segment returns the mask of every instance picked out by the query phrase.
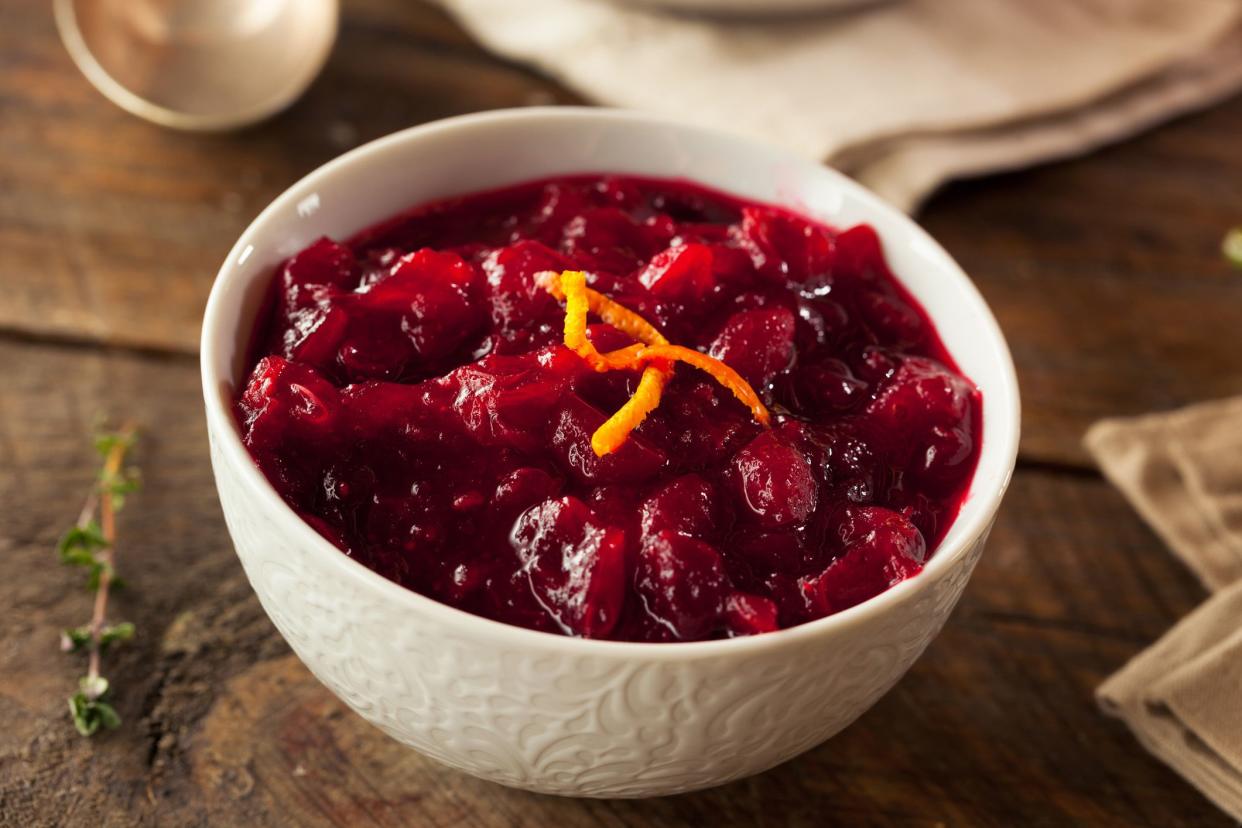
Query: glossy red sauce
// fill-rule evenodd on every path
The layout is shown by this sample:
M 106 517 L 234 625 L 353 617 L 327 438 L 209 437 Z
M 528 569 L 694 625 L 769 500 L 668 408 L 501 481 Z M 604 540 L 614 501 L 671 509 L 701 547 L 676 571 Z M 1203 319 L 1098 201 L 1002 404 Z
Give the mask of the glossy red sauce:
M 420 206 L 344 242 L 321 239 L 277 268 L 270 305 L 254 333 L 252 370 L 236 404 L 246 446 L 287 504 L 344 553 L 411 590 L 487 618 L 554 633 L 637 641 L 695 640 L 753 634 L 791 626 L 848 608 L 919 572 L 959 509 L 979 454 L 980 394 L 956 369 L 926 314 L 889 272 L 876 234 L 867 226 L 836 230 L 775 207 L 743 201 L 681 181 L 585 176 L 536 182 Z M 672 342 L 704 350 L 735 368 L 758 390 L 774 416 L 768 430 L 709 376 L 681 364 L 657 408 L 616 453 L 599 459 L 590 448 L 590 434 L 634 391 L 637 371 L 593 372 L 561 343 L 564 309 L 534 282 L 536 272 L 587 270 L 591 286 L 652 321 Z M 602 351 L 631 343 L 626 335 L 597 322 L 590 333 Z

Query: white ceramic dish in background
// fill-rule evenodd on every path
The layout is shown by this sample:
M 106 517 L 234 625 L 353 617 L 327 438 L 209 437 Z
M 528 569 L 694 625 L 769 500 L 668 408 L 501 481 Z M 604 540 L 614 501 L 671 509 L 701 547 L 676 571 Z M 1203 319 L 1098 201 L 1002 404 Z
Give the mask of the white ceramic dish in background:
M 716 785 L 764 770 L 821 743 L 857 718 L 899 679 L 942 626 L 971 575 L 1013 470 L 1019 430 L 1018 392 L 1010 356 L 996 322 L 973 285 L 945 252 L 907 217 L 842 176 L 807 160 L 729 136 L 638 114 L 594 109 L 550 108 L 495 112 L 447 120 L 400 132 L 359 148 L 309 174 L 276 199 L 242 234 L 217 276 L 204 318 L 201 360 L 212 460 L 225 517 L 246 573 L 271 619 L 311 671 L 352 708 L 391 736 L 446 764 L 503 784 L 562 795 L 625 797 L 667 794 Z M 246 453 L 231 411 L 252 323 L 273 265 L 325 234 L 340 239 L 420 202 L 545 176 L 602 171 L 650 176 L 685 177 L 741 196 L 780 203 L 837 226 L 868 222 L 877 228 L 893 270 L 928 311 L 960 366 L 983 389 L 984 435 L 979 467 L 959 517 L 923 573 L 848 611 L 798 627 L 756 637 L 695 643 L 653 644 L 589 641 L 535 632 L 476 617 L 405 590 L 342 554 L 287 507 Z
M 721 16 L 759 19 L 782 16 L 824 14 L 853 10 L 868 6 L 898 2 L 898 0 L 609 0 L 615 4 L 622 6 L 632 5 L 706 16 Z

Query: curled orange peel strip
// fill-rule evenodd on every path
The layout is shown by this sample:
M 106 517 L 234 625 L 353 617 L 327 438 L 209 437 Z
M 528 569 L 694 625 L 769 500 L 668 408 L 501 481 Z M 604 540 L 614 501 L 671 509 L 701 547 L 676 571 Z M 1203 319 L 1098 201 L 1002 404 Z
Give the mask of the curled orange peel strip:
M 595 431 L 591 440 L 593 452 L 601 457 L 616 451 L 659 403 L 664 388 L 671 377 L 675 360 L 684 362 L 709 374 L 749 408 L 756 420 L 766 427 L 770 422 L 770 415 L 754 390 L 738 373 L 721 361 L 692 349 L 672 344 L 643 317 L 600 293 L 586 286 L 584 273 L 580 271 L 546 272 L 536 275 L 537 281 L 554 297 L 565 303 L 564 345 L 583 357 L 595 371 L 644 369 L 638 385 L 630 399 Z M 601 320 L 637 340 L 636 344 L 607 353 L 599 353 L 587 335 L 587 313 L 595 313 Z
M 602 457 L 615 451 L 627 440 L 631 432 L 641 424 L 648 414 L 658 406 L 664 388 L 673 371 L 670 364 L 652 364 L 644 369 L 635 392 L 626 403 L 593 433 L 590 445 L 597 456 Z
M 557 278 L 547 281 L 545 285 L 553 295 L 565 302 L 566 312 L 564 327 L 564 344 L 581 357 L 596 371 L 622 370 L 634 367 L 635 346 L 605 354 L 599 352 L 587 335 L 587 315 L 590 310 L 615 327 L 629 333 L 621 324 L 615 324 L 610 318 L 628 326 L 632 330 L 636 329 L 634 318 L 644 325 L 648 324 L 634 313 L 585 286 L 585 274 L 579 271 L 566 271 Z M 663 341 L 667 341 L 652 329 L 653 334 Z
M 710 375 L 720 384 L 732 393 L 741 403 L 749 408 L 755 420 L 766 427 L 770 425 L 770 414 L 752 387 L 733 369 L 722 361 L 693 349 L 672 344 L 651 346 L 645 348 L 637 354 L 637 360 L 642 363 L 651 360 L 664 360 L 684 362 Z

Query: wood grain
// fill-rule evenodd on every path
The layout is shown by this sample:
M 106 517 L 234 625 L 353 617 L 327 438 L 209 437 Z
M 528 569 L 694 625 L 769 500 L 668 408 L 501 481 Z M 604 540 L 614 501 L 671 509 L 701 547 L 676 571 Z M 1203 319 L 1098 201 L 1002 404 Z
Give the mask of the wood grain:
M 196 135 L 167 131 L 126 114 L 107 101 L 76 71 L 54 31 L 49 8 L 32 11 L 17 3 L 0 6 L 0 110 L 0 269 L 5 289 L 0 294 L 0 328 L 56 337 L 185 352 L 196 350 L 200 318 L 212 278 L 236 237 L 272 198 L 306 173 L 344 151 L 392 131 L 437 118 L 479 110 L 570 100 L 546 81 L 484 56 L 439 12 L 425 5 L 368 1 L 347 3 L 338 43 L 322 75 L 302 100 L 271 122 L 231 135 Z
M 1203 598 L 1200 589 L 1110 487 L 1094 476 L 1023 470 L 1018 473 L 986 554 L 956 615 L 906 679 L 857 724 L 824 746 L 767 774 L 713 791 L 646 802 L 584 802 L 529 795 L 464 777 L 402 748 L 347 711 L 298 664 L 260 610 L 233 557 L 212 489 L 195 363 L 184 358 L 0 340 L 0 363 L 12 368 L 0 390 L 0 552 L 14 576 L 0 580 L 6 635 L 0 638 L 0 810 L 7 824 L 314 825 L 655 825 L 725 824 L 852 825 L 1226 825 L 1206 801 L 1140 748 L 1124 728 L 1095 710 L 1091 692 L 1101 680 Z M 140 416 L 147 426 L 137 458 L 146 474 L 146 487 L 122 515 L 120 567 L 132 587 L 118 594 L 114 618 L 136 621 L 139 638 L 107 659 L 108 673 L 119 689 L 123 729 L 89 742 L 74 734 L 63 706 L 82 665 L 56 651 L 57 632 L 90 613 L 76 573 L 54 566 L 52 547 L 89 483 L 93 459 L 86 437 L 98 411 Z

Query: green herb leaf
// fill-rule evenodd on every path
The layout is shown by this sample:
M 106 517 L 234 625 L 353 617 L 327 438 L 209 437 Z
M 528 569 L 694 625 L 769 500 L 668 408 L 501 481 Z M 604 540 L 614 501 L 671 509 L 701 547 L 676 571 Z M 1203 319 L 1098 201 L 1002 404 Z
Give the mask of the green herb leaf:
M 106 626 L 101 630 L 100 643 L 101 647 L 106 647 L 114 642 L 127 640 L 133 637 L 135 630 L 135 626 L 130 622 L 124 622 L 114 625 Z
M 68 699 L 70 713 L 76 728 L 81 735 L 88 737 L 92 735 L 98 730 L 99 722 L 97 718 L 89 713 L 90 703 L 81 692 L 75 694 Z
M 57 549 L 61 562 L 67 565 L 80 566 L 92 566 L 97 564 L 95 553 L 109 546 L 98 523 L 92 520 L 84 526 L 74 526 L 63 535 L 58 544 Z
M 100 491 L 110 495 L 113 511 L 119 511 L 123 508 L 127 495 L 138 490 L 141 486 L 141 480 L 137 469 L 128 468 L 114 474 L 100 473 Z
M 70 628 L 63 631 L 61 637 L 61 649 L 65 652 L 77 652 L 89 646 L 91 639 L 90 629 L 88 625 L 83 627 Z
M 129 468 L 113 473 L 101 473 L 99 477 L 101 486 L 113 494 L 127 494 L 137 490 L 141 486 L 140 476 L 136 469 Z
M 68 704 L 72 719 L 77 730 L 82 736 L 87 737 L 94 735 L 101 726 L 108 729 L 116 729 L 121 723 L 121 719 L 114 708 L 106 702 L 89 699 L 84 693 L 80 692 L 75 694 L 68 699 Z
M 112 451 L 119 446 L 124 446 L 127 451 L 134 443 L 134 435 L 114 432 L 98 432 L 95 437 L 94 442 L 95 448 L 101 457 L 107 458 Z
M 63 652 L 77 652 L 89 647 L 91 640 L 91 629 L 88 625 L 79 627 L 66 629 L 61 634 L 60 646 Z M 135 632 L 135 626 L 129 622 L 123 622 L 118 624 L 106 626 L 101 630 L 99 644 L 101 651 L 105 651 L 113 643 L 131 639 Z
M 97 591 L 100 587 L 102 576 L 105 571 L 111 576 L 113 571 L 112 567 L 106 562 L 95 560 L 88 574 L 86 586 L 88 590 Z
M 1222 252 L 1228 261 L 1235 267 L 1242 269 L 1242 227 L 1237 227 L 1232 229 L 1227 233 L 1222 242 Z
M 83 526 L 76 526 L 67 531 L 58 544 L 57 551 L 63 565 L 83 567 L 88 569 L 87 588 L 91 590 L 97 589 L 103 572 L 110 569 L 107 563 L 100 560 L 97 553 L 107 548 L 108 544 L 98 523 L 92 521 Z
M 101 701 L 97 701 L 92 704 L 98 717 L 105 728 L 112 730 L 117 729 L 121 723 L 121 719 L 113 707 L 109 703 Z

